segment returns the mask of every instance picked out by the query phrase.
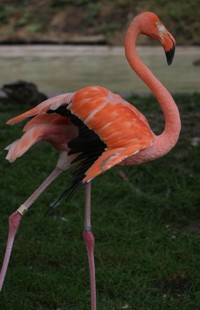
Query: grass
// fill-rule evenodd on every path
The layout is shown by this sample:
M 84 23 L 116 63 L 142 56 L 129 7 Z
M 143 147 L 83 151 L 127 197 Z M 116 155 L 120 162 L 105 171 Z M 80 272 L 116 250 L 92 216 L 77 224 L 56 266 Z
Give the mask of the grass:
M 183 310 L 200 309 L 200 228 L 199 189 L 200 182 L 199 169 L 200 146 L 196 138 L 199 132 L 198 109 L 200 94 L 176 95 L 175 99 L 180 109 L 182 118 L 182 131 L 178 144 L 165 158 L 133 168 L 116 167 L 93 181 L 92 204 L 92 220 L 96 242 L 95 253 L 97 284 L 97 299 L 98 309 L 105 310 L 133 309 L 142 310 L 179 309 Z M 84 195 L 83 189 L 76 194 L 67 206 L 63 200 L 59 207 L 44 217 L 44 212 L 48 209 L 49 205 L 70 182 L 72 172 L 65 172 L 41 197 L 24 217 L 17 236 L 5 283 L 0 300 L 0 308 L 6 310 L 69 310 L 86 310 L 90 309 L 89 279 L 86 252 L 82 239 Z M 20 135 L 21 126 L 9 128 L 5 124 L 5 120 L 22 111 L 24 107 L 0 104 L 1 129 L 1 188 L 0 199 L 1 203 L 0 252 L 2 257 L 4 251 L 7 234 L 7 219 L 9 214 L 15 210 L 40 183 L 54 167 L 57 155 L 49 145 L 37 146 L 12 165 L 4 160 L 5 153 L 2 149 Z M 147 115 L 153 129 L 158 132 L 162 126 L 163 120 L 153 97 L 140 97 L 136 96 L 130 99 Z

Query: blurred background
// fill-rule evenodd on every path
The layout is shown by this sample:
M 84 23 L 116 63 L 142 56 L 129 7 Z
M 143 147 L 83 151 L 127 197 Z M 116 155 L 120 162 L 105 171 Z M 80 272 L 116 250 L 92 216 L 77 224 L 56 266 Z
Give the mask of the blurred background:
M 165 54 L 159 43 L 142 35 L 138 40 L 138 52 L 141 58 L 173 95 L 181 114 L 182 128 L 180 138 L 175 148 L 164 158 L 134 167 L 115 167 L 94 180 L 92 193 L 92 220 L 96 239 L 95 256 L 97 271 L 97 301 L 99 310 L 200 310 L 200 196 L 199 192 L 200 184 L 200 114 L 199 110 L 200 94 L 200 0 L 181 0 L 103 0 L 99 1 L 79 0 L 0 0 L 0 160 L 1 164 L 0 193 L 0 259 L 3 258 L 8 226 L 8 216 L 19 207 L 54 168 L 58 154 L 49 144 L 41 144 L 31 149 L 12 165 L 5 160 L 6 154 L 4 148 L 22 135 L 23 123 L 13 127 L 6 126 L 6 121 L 55 94 L 74 91 L 85 86 L 98 84 L 118 93 L 144 113 L 155 133 L 161 132 L 164 126 L 164 120 L 158 104 L 147 88 L 130 68 L 124 56 L 123 40 L 128 24 L 139 12 L 152 11 L 158 15 L 177 41 L 176 55 L 171 66 L 167 66 Z M 4 287 L 0 299 L 0 309 L 11 310 L 88 310 L 90 306 L 88 269 L 86 251 L 82 239 L 84 192 L 80 189 L 67 205 L 64 199 L 56 210 L 46 213 L 52 203 L 70 184 L 73 172 L 70 168 L 44 192 L 24 218 L 16 239 Z
M 144 61 L 155 73 L 162 82 L 173 92 L 199 91 L 199 74 L 200 56 L 199 47 L 200 39 L 199 35 L 200 21 L 199 1 L 193 0 L 185 1 L 181 4 L 179 0 L 172 1 L 154 0 L 147 1 L 143 0 L 137 1 L 130 0 L 100 1 L 78 0 L 45 0 L 39 1 L 35 0 L 11 1 L 0 1 L 0 64 L 1 70 L 0 85 L 14 81 L 23 80 L 35 83 L 39 88 L 50 96 L 61 92 L 72 91 L 88 85 L 95 85 L 99 84 L 112 90 L 127 94 L 132 93 L 148 93 L 148 89 L 132 72 L 124 57 L 123 42 L 125 32 L 130 21 L 139 13 L 143 11 L 154 11 L 160 18 L 176 39 L 178 46 L 174 63 L 170 68 L 166 65 L 165 56 L 158 42 L 141 35 L 138 41 L 140 55 Z
M 9 0 L 0 2 L 0 41 L 6 43 L 90 43 L 105 43 L 115 45 L 121 45 L 123 42 L 123 34 L 128 23 L 132 20 L 134 16 L 144 11 L 153 11 L 164 21 L 177 39 L 178 45 L 199 45 L 200 41 L 199 34 L 199 25 L 200 21 L 199 4 L 198 0 L 189 0 L 182 3 L 178 0 L 170 1 L 166 1 L 160 0 L 156 1 L 152 0 L 147 1 L 143 0 L 116 0 L 112 1 L 104 0 L 99 1 L 79 0 L 24 0 L 20 1 L 14 0 Z M 152 42 L 145 39 L 143 43 L 152 44 Z

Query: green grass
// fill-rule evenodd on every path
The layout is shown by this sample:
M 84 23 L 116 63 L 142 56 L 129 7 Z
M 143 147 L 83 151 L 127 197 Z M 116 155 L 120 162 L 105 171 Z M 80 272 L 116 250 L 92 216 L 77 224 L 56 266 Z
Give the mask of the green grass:
M 95 252 L 97 287 L 97 302 L 99 310 L 138 309 L 136 310 L 200 309 L 200 222 L 199 193 L 200 177 L 198 172 L 200 164 L 200 145 L 193 145 L 199 132 L 199 116 L 198 107 L 200 98 L 199 94 L 174 96 L 182 115 L 182 132 L 177 146 L 165 157 L 156 161 L 135 167 L 118 167 L 97 178 L 93 183 L 92 202 L 92 219 L 96 243 Z M 86 310 L 90 309 L 89 279 L 86 252 L 82 238 L 84 206 L 84 194 L 83 189 L 76 194 L 67 206 L 64 200 L 59 207 L 44 217 L 44 212 L 48 209 L 49 205 L 68 185 L 71 179 L 72 172 L 66 172 L 47 190 L 24 217 L 16 239 L 5 283 L 0 299 L 0 308 L 6 310 L 69 310 Z M 7 234 L 7 218 L 33 191 L 54 167 L 57 155 L 49 145 L 37 146 L 11 165 L 4 160 L 5 153 L 2 149 L 20 135 L 21 126 L 9 127 L 4 124 L 6 120 L 22 111 L 24 107 L 0 104 L 1 129 L 1 161 L 0 200 L 1 204 L 0 247 L 1 256 L 3 256 Z M 162 118 L 153 97 L 136 97 L 130 99 L 145 113 L 151 124 L 152 128 L 158 132 L 162 126 Z

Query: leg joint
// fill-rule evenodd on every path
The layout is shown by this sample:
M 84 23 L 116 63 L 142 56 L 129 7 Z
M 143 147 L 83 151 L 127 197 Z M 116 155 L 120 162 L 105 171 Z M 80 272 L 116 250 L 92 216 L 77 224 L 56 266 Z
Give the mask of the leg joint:
M 92 226 L 90 225 L 85 225 L 84 227 L 84 231 L 91 231 L 92 230 Z

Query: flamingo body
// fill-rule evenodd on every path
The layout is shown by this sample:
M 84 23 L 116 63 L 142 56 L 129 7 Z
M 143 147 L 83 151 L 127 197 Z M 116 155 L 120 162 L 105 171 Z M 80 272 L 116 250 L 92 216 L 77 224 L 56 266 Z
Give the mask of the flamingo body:
M 35 143 L 41 140 L 46 140 L 56 147 L 61 152 L 65 151 L 69 154 L 75 154 L 73 162 L 79 162 L 79 153 L 82 152 L 90 146 L 92 155 L 96 152 L 96 148 L 98 141 L 101 146 L 95 160 L 91 161 L 91 165 L 86 169 L 84 178 L 78 182 L 84 183 L 94 178 L 103 172 L 120 163 L 126 158 L 144 149 L 149 147 L 153 144 L 154 136 L 144 116 L 133 106 L 119 96 L 100 86 L 91 86 L 82 89 L 72 94 L 65 94 L 66 99 L 59 102 L 60 96 L 54 98 L 42 103 L 36 107 L 8 121 L 8 124 L 13 124 L 27 117 L 34 116 L 24 127 L 25 134 L 17 141 L 7 147 L 8 152 L 7 159 L 13 161 L 22 155 Z M 82 139 L 82 147 L 77 150 L 76 141 L 78 137 Z M 87 136 L 81 133 L 81 126 L 87 127 Z M 88 144 L 88 137 L 91 138 L 91 132 L 96 133 L 92 137 L 92 142 Z M 75 122 L 73 116 L 77 117 L 80 122 Z M 66 152 L 66 161 L 69 160 Z

